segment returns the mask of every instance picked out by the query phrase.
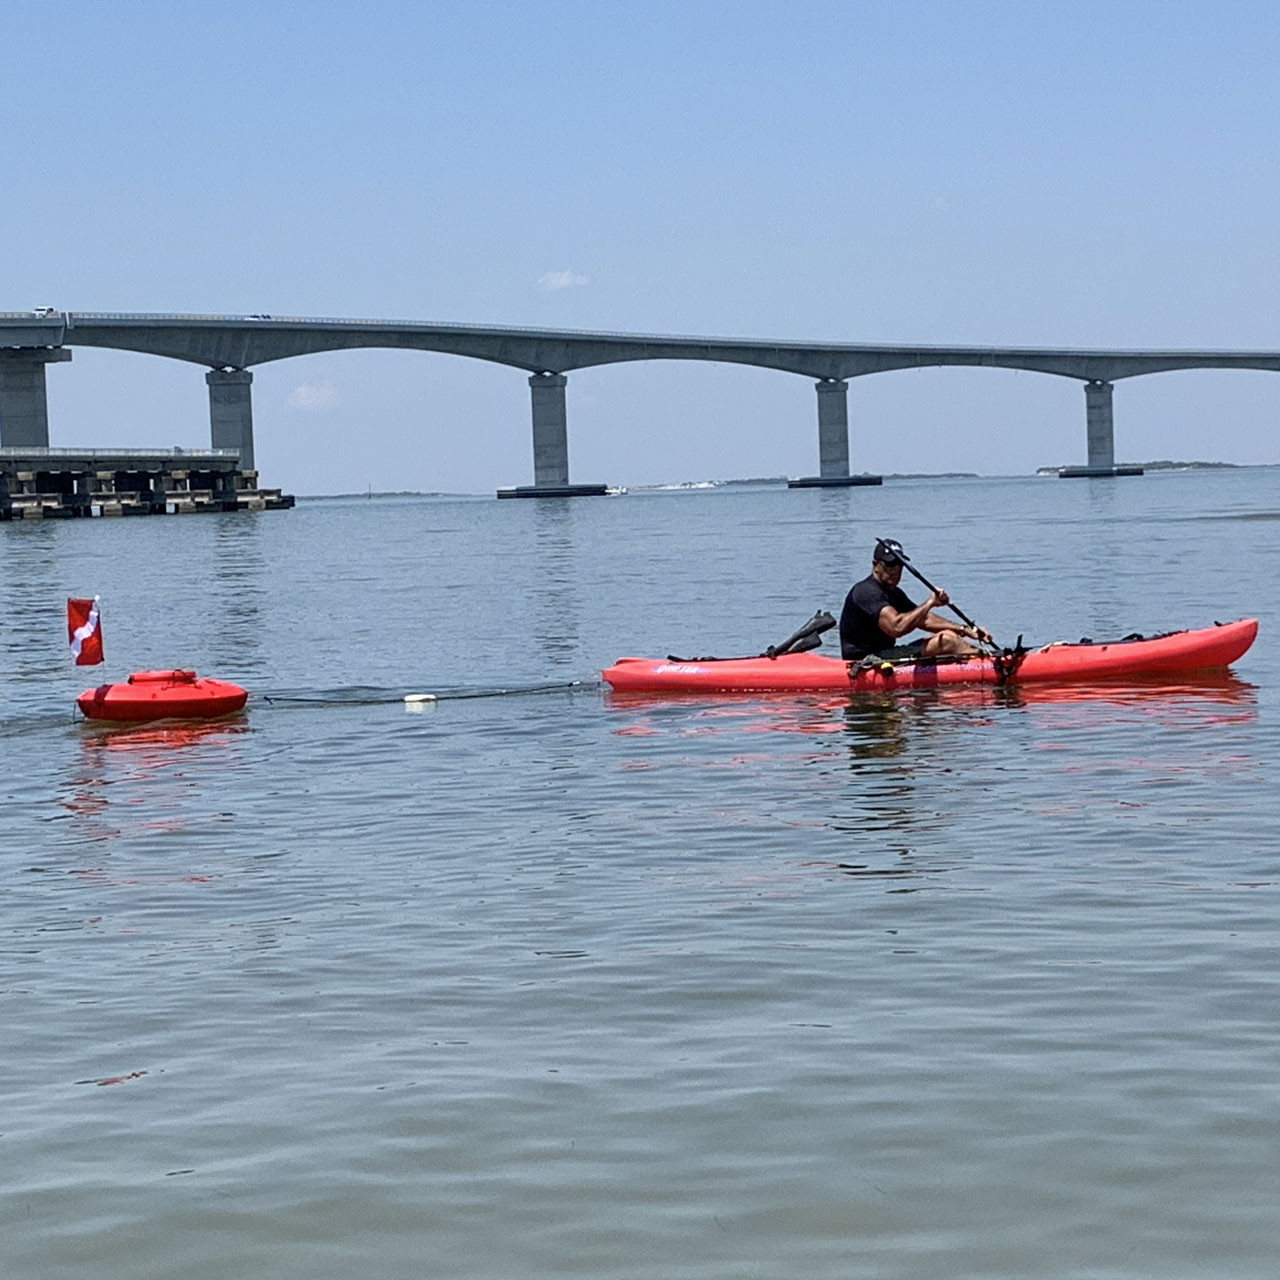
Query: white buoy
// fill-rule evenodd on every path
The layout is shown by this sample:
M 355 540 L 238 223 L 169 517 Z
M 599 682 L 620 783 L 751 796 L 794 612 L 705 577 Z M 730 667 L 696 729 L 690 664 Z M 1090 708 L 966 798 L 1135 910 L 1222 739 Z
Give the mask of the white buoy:
M 406 711 L 419 713 L 431 706 L 437 701 L 436 695 L 429 693 L 416 693 L 403 696 Z

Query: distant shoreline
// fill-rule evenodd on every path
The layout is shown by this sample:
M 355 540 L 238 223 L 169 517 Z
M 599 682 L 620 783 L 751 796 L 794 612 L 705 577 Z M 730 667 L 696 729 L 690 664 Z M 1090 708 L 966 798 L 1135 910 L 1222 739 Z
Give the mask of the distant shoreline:
M 784 475 L 620 486 L 620 492 L 665 492 L 753 486 L 786 486 L 788 478 Z M 307 502 L 367 499 L 425 498 L 454 499 L 493 496 L 480 492 L 397 490 L 297 495 Z M 1276 464 L 1239 464 L 1221 461 L 1199 460 L 1182 461 L 1165 459 L 1136 463 L 1122 463 L 1116 465 L 1141 467 L 1145 471 L 1237 470 Z M 1009 476 L 963 471 L 884 473 L 884 480 L 916 480 L 1017 478 L 1017 474 Z M 1074 463 L 1036 468 L 1032 476 L 1055 476 Z
M 402 490 L 398 491 L 371 491 L 327 494 L 319 494 L 297 495 L 309 501 L 332 501 L 350 499 L 424 498 L 462 498 L 483 496 L 478 494 L 462 492 Z

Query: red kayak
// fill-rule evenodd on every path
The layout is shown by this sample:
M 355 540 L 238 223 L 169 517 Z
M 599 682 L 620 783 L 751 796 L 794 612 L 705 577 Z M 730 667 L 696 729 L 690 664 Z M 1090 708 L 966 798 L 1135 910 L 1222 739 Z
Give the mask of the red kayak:
M 1035 649 L 969 657 L 850 662 L 809 652 L 731 659 L 621 658 L 601 674 L 615 691 L 668 693 L 800 691 L 884 692 L 957 684 L 1072 683 L 1170 675 L 1224 668 L 1242 656 L 1254 642 L 1259 624 L 1253 618 L 1206 628 L 1109 642 L 1058 643 Z
M 78 697 L 77 704 L 82 713 L 89 719 L 125 722 L 143 722 L 169 718 L 208 719 L 224 716 L 244 709 L 248 691 L 230 682 L 198 677 L 194 671 L 177 669 L 133 672 L 125 684 L 107 684 L 86 691 Z

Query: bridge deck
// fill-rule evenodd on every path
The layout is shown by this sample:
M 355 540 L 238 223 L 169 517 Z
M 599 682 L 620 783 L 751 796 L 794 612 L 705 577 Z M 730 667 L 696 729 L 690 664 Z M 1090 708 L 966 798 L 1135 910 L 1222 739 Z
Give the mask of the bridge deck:
M 68 312 L 0 313 L 0 347 L 103 347 L 154 354 L 220 369 L 243 369 L 296 356 L 354 348 L 396 348 L 450 354 L 494 362 L 536 373 L 557 373 L 615 363 L 651 360 L 695 360 L 753 365 L 825 380 L 840 380 L 898 369 L 955 365 L 1017 369 L 1098 382 L 1181 369 L 1228 368 L 1280 371 L 1280 352 L 1227 350 L 1153 350 L 873 344 L 634 334 L 407 321 L 324 318 Z

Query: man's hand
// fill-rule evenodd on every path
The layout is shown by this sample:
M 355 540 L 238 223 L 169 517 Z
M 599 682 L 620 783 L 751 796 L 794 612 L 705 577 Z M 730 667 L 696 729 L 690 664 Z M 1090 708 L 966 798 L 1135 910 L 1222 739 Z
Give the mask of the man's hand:
M 973 629 L 976 639 L 981 643 L 994 647 L 995 643 L 992 634 L 984 628 L 975 626 Z
M 945 590 L 935 588 L 932 594 L 931 608 L 942 608 L 949 604 L 950 596 Z

